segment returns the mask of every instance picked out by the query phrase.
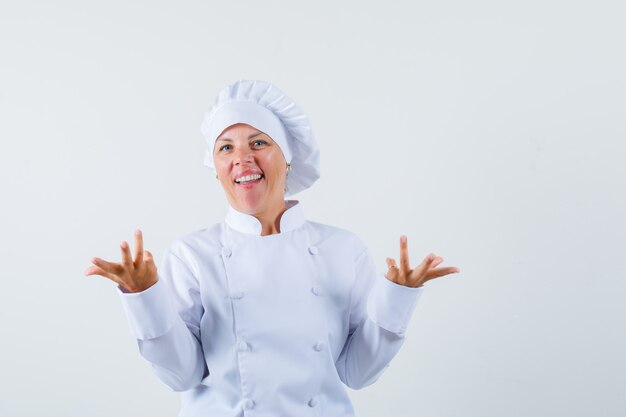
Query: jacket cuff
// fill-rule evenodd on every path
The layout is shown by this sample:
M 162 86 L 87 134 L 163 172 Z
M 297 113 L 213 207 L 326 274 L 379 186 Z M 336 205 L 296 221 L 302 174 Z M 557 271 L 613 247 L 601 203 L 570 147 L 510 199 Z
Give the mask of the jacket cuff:
M 380 327 L 399 335 L 403 336 L 409 323 L 410 319 L 420 297 L 423 292 L 423 287 L 408 287 L 393 282 L 387 279 L 384 275 L 380 275 L 376 280 L 369 293 L 367 305 L 367 310 L 369 318 Z
M 124 288 L 118 285 L 117 290 L 120 295 L 122 303 L 129 325 L 132 334 L 138 339 L 143 340 L 152 339 L 161 336 L 173 327 L 177 317 L 177 313 L 171 299 L 171 295 L 168 288 L 163 281 L 160 278 L 156 283 L 142 292 L 132 293 L 127 292 Z

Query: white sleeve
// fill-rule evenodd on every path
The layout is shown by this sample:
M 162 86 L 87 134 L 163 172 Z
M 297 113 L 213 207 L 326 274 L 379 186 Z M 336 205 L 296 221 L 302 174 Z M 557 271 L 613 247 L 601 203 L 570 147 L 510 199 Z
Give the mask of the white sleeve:
M 350 306 L 350 326 L 349 335 L 336 364 L 337 370 L 342 382 L 352 389 L 359 389 L 374 383 L 384 371 L 403 344 L 405 332 L 418 300 L 423 291 L 423 287 L 412 288 L 397 284 L 376 273 L 375 266 L 367 249 L 356 259 L 356 275 L 352 290 Z
M 175 391 L 185 391 L 198 385 L 208 372 L 200 341 L 200 321 L 204 311 L 201 303 L 198 280 L 180 258 L 167 249 L 158 272 L 159 279 L 154 285 L 139 293 L 128 293 L 121 286 L 117 286 L 132 334 L 137 340 L 140 353 L 152 366 L 153 370 L 162 382 Z

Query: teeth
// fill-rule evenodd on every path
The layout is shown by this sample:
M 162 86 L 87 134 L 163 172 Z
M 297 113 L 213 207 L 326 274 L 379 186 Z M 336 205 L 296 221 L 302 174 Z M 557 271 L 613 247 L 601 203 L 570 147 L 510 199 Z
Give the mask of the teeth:
M 235 182 L 239 183 L 246 182 L 247 182 L 260 179 L 263 176 L 260 174 L 256 174 L 254 175 L 249 175 L 241 177 L 235 179 Z

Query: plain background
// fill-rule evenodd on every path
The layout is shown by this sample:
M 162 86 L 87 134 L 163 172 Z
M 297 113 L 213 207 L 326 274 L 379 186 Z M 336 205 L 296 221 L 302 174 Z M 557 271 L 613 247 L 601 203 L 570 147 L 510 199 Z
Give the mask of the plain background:
M 147 246 L 158 258 L 173 239 L 223 220 L 227 202 L 218 183 L 202 162 L 205 144 L 198 127 L 215 93 L 239 78 L 269 80 L 293 98 L 308 114 L 322 154 L 322 179 L 299 196 L 308 218 L 352 230 L 368 244 L 382 273 L 386 256 L 398 256 L 398 236 L 407 233 L 413 265 L 433 251 L 463 272 L 428 284 L 411 322 L 404 347 L 375 385 L 351 393 L 358 416 L 500 417 L 505 416 L 622 416 L 626 411 L 625 194 L 626 34 L 623 1 L 526 1 L 348 2 L 209 1 L 2 2 L 0 6 L 0 52 L 1 292 L 1 416 L 125 417 L 177 415 L 179 396 L 162 385 L 141 358 L 132 339 L 113 283 L 103 278 L 82 276 L 92 256 L 119 260 L 118 244 L 141 227 Z

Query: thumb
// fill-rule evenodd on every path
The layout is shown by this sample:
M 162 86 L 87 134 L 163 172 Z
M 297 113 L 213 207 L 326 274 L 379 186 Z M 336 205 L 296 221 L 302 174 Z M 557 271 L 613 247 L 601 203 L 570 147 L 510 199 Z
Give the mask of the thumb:
M 143 252 L 144 261 L 147 262 L 153 262 L 153 257 L 151 253 L 151 252 L 146 250 L 146 251 Z

